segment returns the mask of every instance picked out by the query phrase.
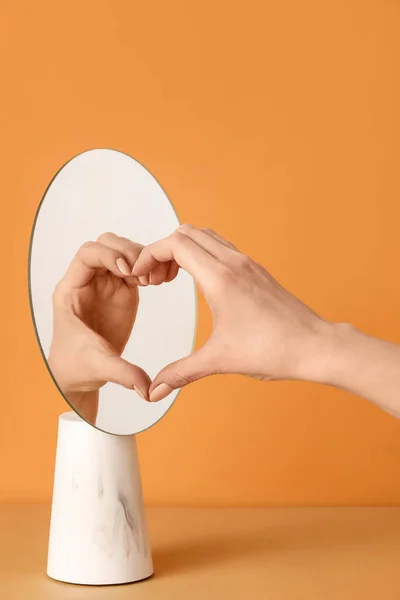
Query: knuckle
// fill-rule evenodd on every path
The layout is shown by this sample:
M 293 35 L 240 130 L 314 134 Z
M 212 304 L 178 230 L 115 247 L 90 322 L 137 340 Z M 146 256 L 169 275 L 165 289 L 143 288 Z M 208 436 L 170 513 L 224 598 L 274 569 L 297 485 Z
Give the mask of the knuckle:
M 230 287 L 235 280 L 235 274 L 233 270 L 227 265 L 221 265 L 218 270 L 216 274 L 216 282 L 215 282 L 218 292 L 222 294 Z
M 241 270 L 245 270 L 247 271 L 251 270 L 253 265 L 253 261 L 246 255 L 241 253 L 238 253 L 235 259 L 236 266 Z
M 179 373 L 175 372 L 172 377 L 173 383 L 176 388 L 180 388 L 185 386 L 192 382 L 194 380 L 188 375 L 183 374 L 185 373 Z
M 112 240 L 110 239 L 115 239 L 116 235 L 114 233 L 110 232 L 104 232 L 97 238 L 97 242 L 102 243 L 107 243 L 105 242 Z
M 176 229 L 176 231 L 177 233 L 188 234 L 195 229 L 193 225 L 186 223 L 181 225 Z
M 121 236 L 120 240 L 122 240 L 132 253 L 138 253 L 142 251 L 144 247 L 143 245 L 132 241 L 127 238 Z
M 92 241 L 87 241 L 82 244 L 80 248 L 80 251 L 84 251 L 93 249 L 93 248 L 97 247 L 97 243 Z

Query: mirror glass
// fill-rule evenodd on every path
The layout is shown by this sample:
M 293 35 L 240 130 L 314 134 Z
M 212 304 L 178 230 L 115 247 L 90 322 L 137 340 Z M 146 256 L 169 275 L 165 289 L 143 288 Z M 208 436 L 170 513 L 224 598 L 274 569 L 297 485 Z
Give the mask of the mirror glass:
M 32 315 L 41 351 L 54 381 L 66 400 L 81 417 L 105 432 L 124 435 L 140 432 L 154 425 L 168 410 L 174 401 L 178 391 L 154 404 L 142 399 L 130 383 L 130 365 L 139 366 L 152 379 L 167 364 L 192 352 L 196 323 L 196 295 L 193 279 L 182 269 L 171 282 L 143 287 L 136 284 L 132 278 L 115 275 L 115 262 L 109 263 L 122 253 L 131 269 L 139 245 L 146 245 L 169 235 L 180 225 L 177 215 L 166 194 L 153 176 L 138 162 L 124 153 L 107 149 L 95 149 L 80 154 L 64 165 L 51 182 L 39 206 L 32 231 L 29 266 L 29 281 Z M 122 271 L 127 267 L 119 262 Z M 129 364 L 119 362 L 120 357 Z

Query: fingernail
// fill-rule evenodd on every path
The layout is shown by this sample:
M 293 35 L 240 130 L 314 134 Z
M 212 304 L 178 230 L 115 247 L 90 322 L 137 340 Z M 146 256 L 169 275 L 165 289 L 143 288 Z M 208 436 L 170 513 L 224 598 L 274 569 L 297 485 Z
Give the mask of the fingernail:
M 118 258 L 116 261 L 117 266 L 120 271 L 126 276 L 130 276 L 131 274 L 131 270 L 128 265 L 126 261 L 122 258 Z
M 150 272 L 148 277 L 149 279 L 149 285 L 153 284 L 152 283 L 152 273 Z
M 138 277 L 139 280 L 142 285 L 147 286 L 149 283 L 149 279 L 148 275 L 146 275 Z
M 170 386 L 164 383 L 163 383 L 161 384 L 160 384 L 151 392 L 150 397 L 150 401 L 153 402 L 157 402 L 169 395 L 173 390 Z
M 148 401 L 148 399 L 140 389 L 140 388 L 134 385 L 133 388 L 134 390 L 143 400 Z

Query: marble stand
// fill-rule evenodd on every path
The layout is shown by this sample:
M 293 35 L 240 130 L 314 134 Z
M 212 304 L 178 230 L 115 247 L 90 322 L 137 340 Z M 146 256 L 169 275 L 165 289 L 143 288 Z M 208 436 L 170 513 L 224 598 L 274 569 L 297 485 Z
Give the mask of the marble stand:
M 151 552 L 149 544 L 135 436 L 117 436 L 104 433 L 89 425 L 73 412 L 60 415 L 59 424 L 47 568 L 47 574 L 53 579 L 76 584 L 102 585 L 134 582 L 151 576 L 153 572 Z

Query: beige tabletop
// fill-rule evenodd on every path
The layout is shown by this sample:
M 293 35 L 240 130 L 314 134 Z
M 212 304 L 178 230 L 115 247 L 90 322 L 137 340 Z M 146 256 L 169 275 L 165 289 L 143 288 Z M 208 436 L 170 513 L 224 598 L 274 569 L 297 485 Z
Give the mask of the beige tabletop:
M 370 600 L 400 600 L 400 508 L 244 509 L 148 509 L 148 517 L 156 575 L 150 579 L 134 584 L 105 587 L 78 586 L 55 582 L 45 575 L 49 516 L 49 507 L 37 505 L 0 505 L 0 600 L 51 600 L 123 599 L 140 600 L 204 600 L 258 600 Z

